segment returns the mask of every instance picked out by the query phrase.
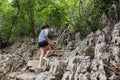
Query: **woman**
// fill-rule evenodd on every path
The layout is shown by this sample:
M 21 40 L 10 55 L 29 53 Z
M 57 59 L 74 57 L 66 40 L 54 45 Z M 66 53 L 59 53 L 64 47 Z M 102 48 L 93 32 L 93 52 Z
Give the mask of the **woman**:
M 49 43 L 50 41 L 50 39 L 48 37 L 49 25 L 44 25 L 46 26 L 43 26 L 41 31 L 39 35 L 38 46 L 39 49 L 40 47 L 40 62 L 38 66 L 40 68 L 42 67 L 41 63 L 42 65 L 42 60 L 45 59 L 46 59 L 46 58 L 51 51 L 51 47 Z M 46 55 L 45 53 L 46 51 Z

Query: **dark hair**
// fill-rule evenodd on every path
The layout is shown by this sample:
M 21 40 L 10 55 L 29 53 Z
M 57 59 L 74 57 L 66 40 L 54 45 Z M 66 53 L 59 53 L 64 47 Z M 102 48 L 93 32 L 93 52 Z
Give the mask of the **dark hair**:
M 49 25 L 47 24 L 43 26 L 42 29 L 49 28 Z
M 50 25 L 46 24 L 46 28 L 49 28 L 49 26 Z

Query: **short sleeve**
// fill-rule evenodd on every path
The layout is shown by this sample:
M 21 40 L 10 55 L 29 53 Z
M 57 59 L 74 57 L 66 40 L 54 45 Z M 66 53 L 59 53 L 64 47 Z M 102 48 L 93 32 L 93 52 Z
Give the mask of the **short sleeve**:
M 45 31 L 45 35 L 48 35 L 48 31 Z

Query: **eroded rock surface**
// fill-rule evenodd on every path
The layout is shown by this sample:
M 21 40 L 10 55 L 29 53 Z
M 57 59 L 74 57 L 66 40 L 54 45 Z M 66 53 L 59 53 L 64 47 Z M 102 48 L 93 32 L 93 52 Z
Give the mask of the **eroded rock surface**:
M 4 49 L 0 51 L 3 57 L 1 58 L 0 65 L 0 76 L 1 80 L 49 80 L 120 80 L 120 22 L 113 27 L 108 26 L 103 29 L 104 30 L 99 30 L 94 33 L 89 34 L 84 40 L 82 40 L 78 37 L 80 37 L 80 33 L 77 33 L 73 40 L 70 39 L 70 36 L 65 36 L 69 34 L 68 30 L 66 30 L 67 34 L 64 35 L 62 34 L 64 31 L 59 32 L 59 36 L 61 33 L 63 37 L 60 37 L 61 44 L 55 45 L 53 43 L 53 48 L 56 49 L 54 48 L 63 47 L 52 51 L 54 53 L 50 56 L 49 56 L 47 60 L 44 60 L 43 64 L 43 68 L 40 69 L 37 67 L 39 63 L 39 51 L 37 48 L 37 43 L 38 42 L 33 39 L 25 39 L 18 41 L 17 41 L 15 45 L 13 45 L 7 49 Z M 64 45 L 60 45 L 64 43 L 66 44 Z M 5 53 L 5 55 L 2 54 Z

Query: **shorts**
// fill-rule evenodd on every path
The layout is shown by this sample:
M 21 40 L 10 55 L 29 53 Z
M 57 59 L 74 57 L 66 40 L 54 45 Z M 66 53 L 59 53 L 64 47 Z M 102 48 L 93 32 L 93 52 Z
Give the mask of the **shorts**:
M 49 45 L 50 44 L 46 41 L 41 41 L 43 42 L 38 42 L 38 48 L 43 47 L 45 47 Z

